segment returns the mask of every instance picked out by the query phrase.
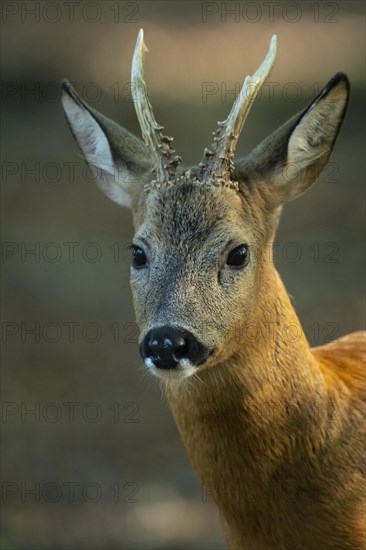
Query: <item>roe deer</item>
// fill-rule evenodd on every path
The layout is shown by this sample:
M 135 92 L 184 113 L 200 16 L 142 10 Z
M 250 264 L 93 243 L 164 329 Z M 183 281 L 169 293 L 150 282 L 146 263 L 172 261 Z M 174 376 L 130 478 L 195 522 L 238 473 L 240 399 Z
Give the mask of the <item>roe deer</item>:
M 134 305 L 140 332 L 140 352 L 148 369 L 161 379 L 179 431 L 193 465 L 217 505 L 230 550 L 328 550 L 365 548 L 365 379 L 364 374 L 365 332 L 353 333 L 327 345 L 310 350 L 286 290 L 268 254 L 284 203 L 297 197 L 311 186 L 327 163 L 345 114 L 349 95 L 349 83 L 345 74 L 337 73 L 308 107 L 285 123 L 245 157 L 233 162 L 234 150 L 248 112 L 260 88 L 271 71 L 276 55 L 276 36 L 272 40 L 266 59 L 252 77 L 247 77 L 229 115 L 217 128 L 212 146 L 204 150 L 202 161 L 195 167 L 183 170 L 170 142 L 154 119 L 144 80 L 142 59 L 145 48 L 141 29 L 133 56 L 131 82 L 134 102 L 142 133 L 142 141 L 83 102 L 66 80 L 63 84 L 62 102 L 68 124 L 83 154 L 96 176 L 98 184 L 108 197 L 132 210 L 135 229 L 131 277 Z

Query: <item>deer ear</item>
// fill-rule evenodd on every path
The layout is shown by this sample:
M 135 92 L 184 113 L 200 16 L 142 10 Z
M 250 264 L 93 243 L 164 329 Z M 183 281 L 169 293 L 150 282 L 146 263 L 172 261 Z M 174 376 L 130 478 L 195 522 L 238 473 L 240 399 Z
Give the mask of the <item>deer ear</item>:
M 337 73 L 327 84 L 316 98 L 305 111 L 291 119 L 254 149 L 248 157 L 240 160 L 235 166 L 233 177 L 242 182 L 253 183 L 266 181 L 277 189 L 279 202 L 284 202 L 294 199 L 305 191 L 315 182 L 328 160 L 344 118 L 348 102 L 350 85 L 347 76 L 342 73 Z
M 142 141 L 114 122 L 96 111 L 80 99 L 68 81 L 64 80 L 62 84 L 62 103 L 66 119 L 81 152 L 95 175 L 97 184 L 106 195 L 115 202 L 121 205 L 131 207 L 134 196 L 138 193 L 145 174 L 152 168 L 149 159 L 147 149 Z

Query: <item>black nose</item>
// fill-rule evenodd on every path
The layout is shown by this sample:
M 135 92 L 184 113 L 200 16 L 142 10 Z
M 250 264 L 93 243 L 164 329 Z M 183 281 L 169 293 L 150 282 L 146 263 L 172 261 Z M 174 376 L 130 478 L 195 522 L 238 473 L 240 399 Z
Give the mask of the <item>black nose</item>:
M 208 348 L 201 343 L 189 332 L 185 330 L 173 327 L 164 326 L 156 328 L 150 330 L 146 335 L 140 346 L 140 353 L 143 359 L 150 358 L 156 367 L 162 369 L 175 369 L 181 359 L 187 359 L 194 365 L 198 365 L 206 360 L 210 352 Z

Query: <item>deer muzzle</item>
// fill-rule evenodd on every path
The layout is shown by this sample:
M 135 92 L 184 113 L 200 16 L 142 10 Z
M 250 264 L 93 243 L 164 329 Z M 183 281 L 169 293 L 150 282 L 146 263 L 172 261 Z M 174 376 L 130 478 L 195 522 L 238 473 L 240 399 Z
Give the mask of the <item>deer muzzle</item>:
M 173 371 L 184 371 L 187 369 L 193 369 L 204 362 L 210 354 L 210 350 L 200 342 L 196 338 L 193 334 L 186 330 L 181 328 L 168 326 L 163 326 L 150 329 L 140 345 L 140 353 L 146 365 L 151 369 L 155 369 Z

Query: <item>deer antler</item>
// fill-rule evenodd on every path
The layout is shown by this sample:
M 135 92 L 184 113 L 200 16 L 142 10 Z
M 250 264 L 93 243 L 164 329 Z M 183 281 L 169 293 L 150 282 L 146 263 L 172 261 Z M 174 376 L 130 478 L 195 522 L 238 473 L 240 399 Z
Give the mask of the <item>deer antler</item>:
M 174 138 L 162 135 L 163 127 L 158 124 L 155 120 L 149 100 L 143 72 L 143 54 L 148 51 L 143 39 L 143 30 L 140 28 L 133 56 L 131 74 L 131 79 L 132 95 L 137 115 L 141 129 L 143 139 L 153 158 L 154 166 L 154 171 L 157 181 L 162 183 L 174 179 L 177 167 L 181 161 L 181 157 L 174 155 L 175 151 L 170 147 L 170 143 Z
M 229 115 L 226 120 L 222 122 L 218 122 L 219 128 L 213 133 L 214 137 L 214 142 L 209 149 L 205 148 L 203 157 L 200 165 L 200 176 L 201 180 L 206 182 L 211 180 L 216 183 L 221 183 L 236 188 L 235 182 L 231 182 L 230 177 L 234 167 L 233 160 L 235 148 L 246 118 L 255 99 L 264 82 L 269 75 L 274 65 L 276 58 L 277 37 L 273 34 L 268 52 L 264 60 L 253 76 L 247 76 L 244 81 L 243 86 L 240 93 L 236 99 Z

